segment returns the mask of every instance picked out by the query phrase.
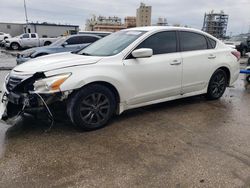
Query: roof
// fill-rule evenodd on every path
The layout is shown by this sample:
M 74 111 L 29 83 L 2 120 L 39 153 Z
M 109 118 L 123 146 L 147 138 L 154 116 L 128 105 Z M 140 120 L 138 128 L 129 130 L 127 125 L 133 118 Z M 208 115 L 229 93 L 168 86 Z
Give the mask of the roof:
M 210 34 L 198 29 L 183 27 L 166 26 L 147 26 L 145 27 L 137 27 L 126 29 L 124 30 L 127 31 L 143 31 L 150 32 L 165 31 L 170 30 L 187 31 L 194 32 L 202 34 L 211 37 L 209 38 L 214 38 L 212 39 L 217 40 L 214 36 L 210 35 Z
M 135 30 L 146 31 L 150 31 L 165 30 L 183 30 L 196 31 L 201 32 L 201 30 L 191 28 L 183 27 L 166 26 L 147 26 L 145 27 L 137 27 L 126 29 L 129 30 Z

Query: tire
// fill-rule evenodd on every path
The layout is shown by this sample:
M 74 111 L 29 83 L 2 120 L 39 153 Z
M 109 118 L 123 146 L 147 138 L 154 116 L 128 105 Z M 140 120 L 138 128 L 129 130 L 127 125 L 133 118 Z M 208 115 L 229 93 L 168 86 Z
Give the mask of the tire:
M 211 78 L 209 82 L 208 88 L 206 96 L 209 100 L 215 100 L 221 98 L 225 91 L 227 86 L 228 80 L 227 76 L 225 71 L 221 69 L 219 69 L 215 71 Z
M 94 130 L 99 129 L 105 126 L 115 112 L 116 104 L 115 97 L 113 93 L 106 87 L 98 84 L 88 85 L 88 86 L 84 87 L 72 95 L 69 99 L 67 105 L 67 112 L 70 119 L 73 124 L 85 131 L 90 131 Z
M 49 46 L 51 43 L 52 42 L 46 41 L 44 44 L 44 46 Z
M 250 76 L 249 74 L 246 78 L 246 80 L 250 85 Z
M 13 50 L 19 50 L 20 49 L 20 45 L 18 43 L 14 42 L 12 44 L 11 42 L 10 48 Z

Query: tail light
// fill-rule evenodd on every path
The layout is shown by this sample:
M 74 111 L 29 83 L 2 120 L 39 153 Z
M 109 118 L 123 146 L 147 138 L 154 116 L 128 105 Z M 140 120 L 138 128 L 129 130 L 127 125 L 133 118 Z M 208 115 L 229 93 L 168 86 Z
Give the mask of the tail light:
M 231 53 L 236 57 L 238 61 L 239 61 L 241 57 L 241 53 L 238 51 L 232 51 Z

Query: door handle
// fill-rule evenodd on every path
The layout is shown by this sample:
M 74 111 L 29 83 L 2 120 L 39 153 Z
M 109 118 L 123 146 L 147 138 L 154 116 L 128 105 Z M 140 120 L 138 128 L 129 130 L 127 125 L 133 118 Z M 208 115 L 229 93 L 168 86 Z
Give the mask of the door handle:
M 172 60 L 174 61 L 169 64 L 172 65 L 180 65 L 181 63 L 181 61 L 177 60 Z
M 215 59 L 217 57 L 215 55 L 211 54 L 208 56 L 208 59 Z

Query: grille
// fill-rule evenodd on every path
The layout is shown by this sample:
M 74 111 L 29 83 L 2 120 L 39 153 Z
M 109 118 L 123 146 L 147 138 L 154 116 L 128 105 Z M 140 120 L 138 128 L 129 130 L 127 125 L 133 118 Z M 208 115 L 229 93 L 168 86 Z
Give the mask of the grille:
M 24 79 L 16 77 L 15 77 L 10 76 L 10 77 L 6 86 L 8 91 L 12 91 L 19 83 L 22 83 L 20 82 Z

